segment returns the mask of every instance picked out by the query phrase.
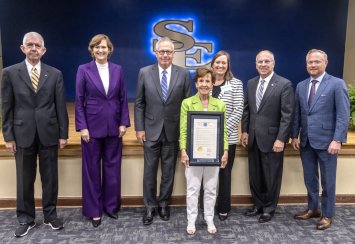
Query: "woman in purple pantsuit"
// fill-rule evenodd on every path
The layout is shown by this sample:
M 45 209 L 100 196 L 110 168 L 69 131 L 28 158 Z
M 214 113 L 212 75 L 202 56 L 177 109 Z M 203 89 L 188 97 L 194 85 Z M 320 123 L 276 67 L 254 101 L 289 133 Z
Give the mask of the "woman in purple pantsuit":
M 93 37 L 90 42 L 88 48 L 94 60 L 86 64 L 80 65 L 77 72 L 76 84 L 75 118 L 76 126 L 76 130 L 80 131 L 82 148 L 82 191 L 83 215 L 90 218 L 94 227 L 98 227 L 101 223 L 102 213 L 104 212 L 111 218 L 118 218 L 117 213 L 120 209 L 121 187 L 121 167 L 122 145 L 122 138 L 126 131 L 126 128 L 130 126 L 129 113 L 124 79 L 121 66 L 108 62 L 114 48 L 109 38 L 106 35 L 100 34 Z

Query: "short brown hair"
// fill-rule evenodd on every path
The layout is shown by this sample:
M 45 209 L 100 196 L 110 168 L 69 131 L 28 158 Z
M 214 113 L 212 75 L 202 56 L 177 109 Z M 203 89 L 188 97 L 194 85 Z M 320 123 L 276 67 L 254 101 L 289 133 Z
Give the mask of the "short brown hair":
M 93 48 L 101 43 L 102 40 L 106 40 L 109 51 L 108 58 L 111 56 L 114 50 L 113 44 L 112 43 L 107 35 L 101 34 L 96 34 L 91 40 L 88 47 L 88 50 L 93 58 L 94 58 L 93 52 Z
M 198 68 L 195 73 L 194 78 L 195 83 L 197 82 L 198 78 L 200 78 L 206 76 L 207 74 L 211 74 L 212 81 L 213 85 L 215 81 L 215 76 L 212 70 L 209 68 L 205 66 Z

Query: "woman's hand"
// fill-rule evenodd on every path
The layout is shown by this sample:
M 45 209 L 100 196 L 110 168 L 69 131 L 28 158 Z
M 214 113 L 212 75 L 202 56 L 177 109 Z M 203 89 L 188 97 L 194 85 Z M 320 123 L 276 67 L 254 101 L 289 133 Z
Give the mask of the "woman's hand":
M 90 138 L 88 129 L 83 129 L 81 130 L 80 131 L 80 132 L 82 140 L 86 142 L 87 144 L 90 140 Z
M 125 135 L 126 131 L 126 126 L 122 125 L 120 126 L 119 127 L 119 138 L 121 138 Z
M 182 149 L 181 152 L 181 158 L 180 156 L 181 160 L 181 163 L 185 165 L 186 168 L 190 167 L 189 166 L 189 158 L 187 154 L 185 149 Z
M 228 150 L 225 150 L 221 160 L 222 161 L 221 164 L 221 168 L 225 168 L 228 162 Z

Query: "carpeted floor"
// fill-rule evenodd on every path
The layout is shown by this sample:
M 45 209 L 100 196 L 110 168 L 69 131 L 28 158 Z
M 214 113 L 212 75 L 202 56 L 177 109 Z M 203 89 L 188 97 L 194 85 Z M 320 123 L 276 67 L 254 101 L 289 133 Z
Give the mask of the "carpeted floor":
M 345 206 L 337 206 L 337 213 L 331 228 L 324 231 L 316 230 L 315 226 L 317 219 L 313 219 L 305 221 L 297 221 L 293 219 L 294 213 L 303 210 L 305 206 L 279 206 L 273 219 L 270 223 L 259 224 L 256 217 L 247 218 L 242 213 L 248 208 L 239 206 L 233 207 L 230 217 L 225 221 L 221 222 L 216 215 L 215 224 L 219 232 L 214 236 L 207 233 L 206 228 L 201 212 L 196 225 L 197 229 L 196 235 L 190 236 L 186 235 L 186 207 L 172 207 L 170 221 L 162 221 L 159 217 L 155 217 L 153 224 L 149 226 L 143 226 L 142 221 L 143 208 L 122 208 L 119 214 L 118 221 L 104 216 L 102 224 L 97 228 L 93 228 L 90 221 L 81 215 L 81 208 L 58 208 L 58 216 L 64 220 L 65 228 L 59 231 L 54 231 L 49 227 L 42 224 L 43 216 L 39 208 L 37 212 L 37 227 L 31 230 L 27 236 L 20 238 L 12 236 L 17 225 L 15 210 L 0 210 L 0 217 L 2 224 L 0 228 L 0 243 L 123 243 L 248 243 L 355 243 L 355 204 Z

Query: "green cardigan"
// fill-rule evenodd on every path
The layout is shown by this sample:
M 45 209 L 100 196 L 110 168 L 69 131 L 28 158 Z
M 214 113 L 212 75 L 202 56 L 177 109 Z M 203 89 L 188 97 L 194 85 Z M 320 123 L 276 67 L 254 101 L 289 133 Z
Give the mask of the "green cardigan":
M 187 131 L 187 112 L 190 111 L 203 111 L 204 109 L 198 93 L 195 94 L 195 95 L 185 99 L 182 101 L 180 113 L 180 150 L 182 149 L 186 149 Z M 225 112 L 226 106 L 225 108 L 225 103 L 221 100 L 218 99 L 211 96 L 209 96 L 208 111 L 223 112 Z M 224 150 L 228 150 L 228 142 L 225 115 L 224 118 Z

